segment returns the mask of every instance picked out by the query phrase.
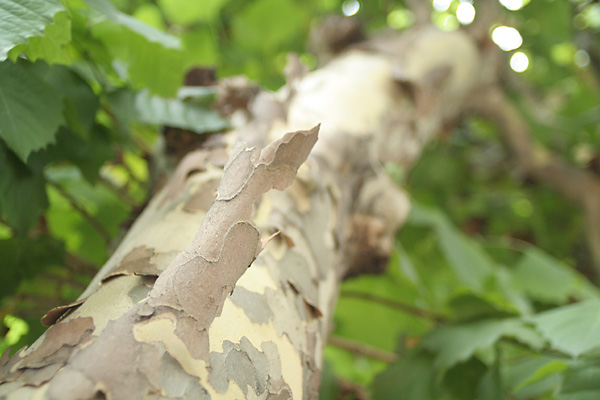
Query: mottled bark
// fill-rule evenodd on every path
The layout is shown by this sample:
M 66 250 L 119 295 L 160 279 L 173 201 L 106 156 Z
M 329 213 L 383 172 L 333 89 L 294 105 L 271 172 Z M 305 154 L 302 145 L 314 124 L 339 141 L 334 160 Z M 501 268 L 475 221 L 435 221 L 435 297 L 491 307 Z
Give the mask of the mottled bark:
M 291 60 L 287 85 L 277 93 L 259 93 L 248 110 L 238 110 L 233 116 L 240 127 L 184 159 L 166 187 L 156 196 L 77 303 L 51 311 L 43 320 L 52 327 L 31 347 L 2 362 L 0 392 L 2 398 L 69 399 L 316 399 L 324 350 L 340 281 L 346 276 L 382 270 L 392 250 L 393 237 L 408 213 L 408 200 L 383 172 L 382 164 L 393 161 L 409 169 L 433 135 L 457 119 L 469 94 L 480 86 L 478 48 L 464 32 L 444 33 L 421 27 L 398 37 L 381 38 L 343 53 L 322 68 L 310 74 Z

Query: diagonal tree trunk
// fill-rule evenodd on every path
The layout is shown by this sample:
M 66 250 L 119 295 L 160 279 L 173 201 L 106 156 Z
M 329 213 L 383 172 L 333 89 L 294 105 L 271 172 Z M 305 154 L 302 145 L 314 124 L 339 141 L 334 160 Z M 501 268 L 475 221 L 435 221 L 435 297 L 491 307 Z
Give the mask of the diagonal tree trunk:
M 406 196 L 384 175 L 382 165 L 391 161 L 409 169 L 426 143 L 458 117 L 470 93 L 481 89 L 479 54 L 474 42 L 464 32 L 444 33 L 421 27 L 398 37 L 382 38 L 343 53 L 319 70 L 307 74 L 295 60 L 290 62 L 287 86 L 277 93 L 259 93 L 238 128 L 184 159 L 165 188 L 158 193 L 77 303 L 50 311 L 42 320 L 52 327 L 31 347 L 2 360 L 0 392 L 1 398 L 36 399 L 317 399 L 323 350 L 331 324 L 339 283 L 346 276 L 382 270 L 391 252 L 394 235 L 409 211 Z

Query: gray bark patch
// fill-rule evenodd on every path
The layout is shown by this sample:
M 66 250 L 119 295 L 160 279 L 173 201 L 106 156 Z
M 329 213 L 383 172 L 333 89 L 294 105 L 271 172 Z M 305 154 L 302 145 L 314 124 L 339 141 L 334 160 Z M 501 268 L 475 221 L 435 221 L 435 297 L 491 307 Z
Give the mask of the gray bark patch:
M 210 400 L 210 396 L 206 390 L 200 385 L 198 378 L 190 375 L 185 372 L 177 361 L 166 352 L 161 360 L 160 373 L 160 379 L 161 387 L 166 393 L 168 399 L 187 399 Z
M 257 293 L 252 292 L 240 286 L 237 286 L 230 298 L 238 306 L 243 308 L 245 313 L 251 321 L 262 324 L 266 323 L 273 318 L 273 313 L 265 297 Z
M 266 355 L 254 347 L 246 337 L 243 337 L 240 344 L 235 344 L 229 341 L 223 343 L 223 353 L 212 352 L 210 356 L 210 364 L 214 367 L 209 376 L 209 381 L 217 391 L 223 393 L 227 391 L 230 381 L 236 382 L 246 396 L 248 393 L 248 385 L 252 388 L 256 394 L 260 395 L 265 391 L 268 383 L 268 361 Z

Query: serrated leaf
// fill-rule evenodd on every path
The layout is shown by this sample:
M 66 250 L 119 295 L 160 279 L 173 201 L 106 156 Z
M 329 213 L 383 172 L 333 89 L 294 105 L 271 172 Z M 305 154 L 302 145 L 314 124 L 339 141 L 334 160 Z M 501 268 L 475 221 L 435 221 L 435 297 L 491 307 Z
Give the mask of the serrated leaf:
M 48 205 L 45 189 L 45 182 L 40 169 L 33 170 L 17 159 L 15 155 L 11 152 L 0 142 L 0 186 L 0 215 L 3 215 L 8 224 L 17 230 L 19 236 L 24 237 L 29 230 L 34 226 L 42 212 L 45 210 Z
M 8 146 L 12 150 L 25 162 L 31 152 L 45 147 L 54 140 L 58 126 L 64 122 L 62 114 L 62 95 L 53 88 L 27 69 L 28 63 L 24 61 L 15 64 L 9 61 L 0 62 L 0 136 Z
M 580 303 L 561 307 L 534 316 L 532 320 L 539 332 L 549 341 L 553 348 L 559 350 L 576 357 L 600 346 L 600 301 L 596 299 L 591 299 Z
M 437 372 L 434 366 L 433 356 L 422 350 L 416 349 L 399 358 L 397 362 L 393 364 L 375 378 L 371 387 L 374 400 L 380 400 L 395 399 L 402 393 L 402 400 L 420 400 L 427 399 L 432 400 L 440 398 L 440 391 L 437 382 Z
M 539 301 L 552 304 L 563 304 L 571 297 L 587 297 L 594 294 L 589 289 L 589 285 L 583 276 L 579 275 L 571 268 L 537 248 L 528 248 L 513 272 L 513 281 L 516 288 L 523 291 L 533 299 Z
M 600 398 L 600 359 L 595 358 L 591 359 L 581 360 L 572 363 L 570 368 L 565 371 L 563 383 L 561 388 L 557 396 L 559 400 L 595 400 Z
M 543 341 L 533 329 L 525 325 L 523 321 L 516 319 L 489 319 L 456 325 L 449 325 L 443 326 L 431 332 L 425 336 L 422 342 L 423 346 L 436 354 L 435 364 L 438 369 L 445 370 L 460 362 L 467 360 L 477 352 L 488 348 L 496 343 L 500 338 L 505 337 L 513 338 L 535 349 L 541 348 Z
M 178 87 L 183 83 L 184 73 L 187 67 L 186 55 L 182 48 L 180 38 L 161 31 L 117 10 L 108 0 L 84 0 L 103 16 L 103 20 L 92 27 L 93 36 L 101 40 L 112 56 L 123 64 L 121 77 L 126 80 L 130 80 L 136 89 L 148 88 L 154 93 L 164 96 L 174 96 Z
M 52 22 L 54 15 L 60 11 L 64 10 L 60 0 L 0 0 L 0 61 L 6 60 L 10 50 L 16 46 L 27 43 L 28 38 L 43 35 L 45 27 Z
M 26 55 L 28 60 L 35 62 L 36 60 L 41 59 L 50 64 L 55 63 L 71 64 L 71 59 L 66 53 L 64 48 L 71 40 L 71 22 L 69 13 L 65 12 L 59 12 L 54 17 L 52 23 L 46 26 L 43 36 L 30 37 L 27 43 L 16 47 L 12 49 L 9 55 L 13 61 L 22 54 Z
M 79 75 L 71 69 L 65 66 L 59 65 L 49 65 L 43 62 L 34 63 L 26 65 L 27 70 L 38 76 L 42 80 L 64 96 L 64 116 L 71 129 L 75 131 L 84 137 L 88 135 L 87 131 L 92 128 L 95 121 L 97 111 L 100 105 L 100 101 L 86 81 Z
M 209 109 L 193 102 L 187 102 L 176 99 L 168 99 L 157 96 L 151 96 L 146 89 L 135 94 L 128 92 L 121 91 L 116 93 L 111 96 L 111 101 L 115 109 L 124 120 L 134 120 L 146 123 L 170 126 L 185 129 L 199 133 L 219 131 L 229 127 L 228 121 L 219 115 L 217 111 Z

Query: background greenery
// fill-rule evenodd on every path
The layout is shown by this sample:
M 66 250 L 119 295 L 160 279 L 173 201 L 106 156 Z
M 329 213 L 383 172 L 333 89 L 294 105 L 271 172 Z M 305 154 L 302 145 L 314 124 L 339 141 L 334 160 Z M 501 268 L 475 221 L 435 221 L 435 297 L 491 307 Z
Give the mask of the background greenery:
M 220 77 L 241 73 L 273 90 L 281 86 L 286 55 L 293 50 L 312 68 L 316 57 L 306 50 L 308 31 L 325 15 L 346 13 L 358 4 L 353 0 L 112 0 L 0 0 L 0 316 L 4 331 L 0 349 L 30 344 L 43 330 L 38 318 L 51 307 L 75 300 L 149 197 L 149 162 L 162 125 L 193 130 L 200 134 L 225 128 L 228 123 L 209 108 L 213 90 L 181 90 L 185 72 L 195 65 L 216 66 Z M 407 174 L 390 164 L 389 173 L 409 192 L 416 203 L 409 222 L 399 235 L 389 269 L 383 276 L 364 276 L 344 283 L 335 318 L 335 331 L 327 349 L 322 391 L 323 399 L 437 399 L 544 399 L 579 400 L 600 398 L 600 296 L 595 284 L 600 281 L 587 250 L 582 213 L 547 186 L 526 179 L 510 158 L 494 125 L 472 117 L 429 147 L 414 170 Z M 508 24 L 520 30 L 531 67 L 507 87 L 540 142 L 578 167 L 597 172 L 600 167 L 600 6 L 596 1 L 532 0 L 515 12 L 499 7 L 493 24 Z M 365 0 L 356 15 L 370 31 L 410 28 L 415 17 L 401 1 Z M 432 11 L 432 21 L 444 30 L 459 29 L 455 14 L 459 1 L 452 1 L 447 11 Z

